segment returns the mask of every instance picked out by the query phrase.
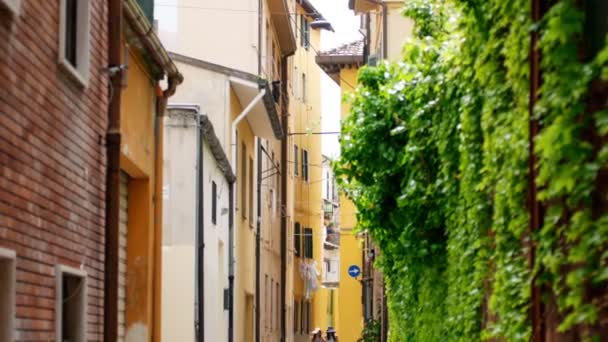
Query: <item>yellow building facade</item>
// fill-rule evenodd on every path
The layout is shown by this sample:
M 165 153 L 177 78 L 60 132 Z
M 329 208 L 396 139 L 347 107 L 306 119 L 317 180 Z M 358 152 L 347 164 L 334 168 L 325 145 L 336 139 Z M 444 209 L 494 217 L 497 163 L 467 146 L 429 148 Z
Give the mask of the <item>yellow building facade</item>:
M 362 298 L 362 277 L 352 277 L 348 271 L 351 266 L 357 266 L 363 270 L 364 257 L 362 240 L 355 234 L 356 220 L 356 209 L 353 203 L 340 193 L 340 224 L 339 228 L 340 234 L 340 282 L 337 290 L 335 290 L 333 301 L 336 311 L 334 315 L 335 327 L 341 342 L 356 342 L 360 337 L 364 326 Z M 316 57 L 315 61 L 340 87 L 342 97 L 355 89 L 358 69 L 363 63 L 363 40 L 347 44 L 328 51 L 322 52 Z M 349 113 L 350 108 L 347 103 L 343 103 L 341 109 L 341 119 L 345 118 Z
M 337 326 L 337 298 L 336 291 L 322 286 L 324 228 L 322 204 L 323 164 L 321 132 L 321 69 L 315 61 L 323 30 L 334 30 L 308 0 L 297 3 L 295 20 L 298 48 L 289 64 L 290 75 L 289 86 L 290 101 L 289 114 L 289 173 L 288 177 L 291 190 L 290 203 L 293 207 L 289 222 L 290 234 L 290 258 L 292 262 L 290 272 L 293 283 L 293 292 L 289 293 L 287 299 L 292 322 L 291 327 L 294 342 L 310 341 L 310 332 L 317 327 L 325 331 L 327 326 Z
M 124 1 L 123 13 L 124 23 L 121 43 L 123 72 L 122 89 L 112 89 L 113 93 L 120 92 L 120 149 L 119 158 L 120 180 L 118 185 L 119 199 L 118 221 L 119 225 L 118 240 L 117 341 L 160 341 L 160 323 L 161 303 L 160 298 L 162 201 L 157 201 L 161 196 L 162 172 L 162 121 L 163 107 L 168 96 L 172 95 L 176 85 L 182 81 L 182 77 L 155 35 L 147 35 L 144 39 L 142 32 L 153 27 L 135 0 Z M 173 88 L 165 92 L 161 88 L 159 83 L 167 75 Z

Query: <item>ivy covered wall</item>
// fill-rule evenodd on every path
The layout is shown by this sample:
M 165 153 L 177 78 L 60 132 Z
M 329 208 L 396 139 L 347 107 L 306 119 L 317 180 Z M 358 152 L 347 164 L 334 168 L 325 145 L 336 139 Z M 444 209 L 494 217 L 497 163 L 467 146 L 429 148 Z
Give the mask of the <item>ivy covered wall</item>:
M 358 208 L 358 229 L 367 230 L 383 252 L 376 265 L 383 271 L 387 285 L 391 341 L 475 341 L 487 339 L 529 342 L 533 333 L 531 321 L 532 284 L 541 290 L 543 311 L 556 307 L 554 334 L 556 340 L 604 340 L 608 315 L 608 214 L 606 183 L 608 179 L 608 115 L 607 104 L 608 56 L 606 33 L 590 32 L 584 15 L 591 10 L 572 0 L 547 1 L 541 21 L 533 22 L 531 0 L 407 0 L 404 12 L 416 21 L 417 38 L 405 46 L 403 62 L 362 68 L 358 76 L 358 88 L 344 99 L 351 104 L 350 116 L 342 122 L 341 156 L 333 166 L 343 189 Z M 538 33 L 541 81 L 536 101 L 530 102 L 531 33 Z M 536 184 L 543 215 L 539 229 L 530 229 L 530 184 Z M 593 36 L 596 49 L 585 49 L 587 38 Z M 539 133 L 530 134 L 531 120 L 540 126 Z

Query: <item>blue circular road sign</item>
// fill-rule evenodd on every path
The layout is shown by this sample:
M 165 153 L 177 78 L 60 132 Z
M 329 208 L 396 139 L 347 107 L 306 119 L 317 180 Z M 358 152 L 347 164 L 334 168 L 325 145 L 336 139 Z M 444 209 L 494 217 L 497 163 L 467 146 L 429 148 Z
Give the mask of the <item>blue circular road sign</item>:
M 351 277 L 355 278 L 361 274 L 361 270 L 359 266 L 355 265 L 351 265 L 348 269 L 348 273 Z

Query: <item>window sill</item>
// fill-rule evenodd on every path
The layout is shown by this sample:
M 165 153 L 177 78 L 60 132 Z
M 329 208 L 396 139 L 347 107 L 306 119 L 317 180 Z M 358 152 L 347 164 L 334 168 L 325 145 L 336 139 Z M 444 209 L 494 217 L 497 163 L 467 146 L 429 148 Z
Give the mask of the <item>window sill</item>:
M 83 75 L 83 73 L 78 70 L 71 65 L 67 60 L 64 59 L 59 61 L 59 64 L 61 68 L 64 72 L 65 73 L 76 82 L 77 82 L 78 86 L 82 88 L 87 88 L 88 84 L 88 75 Z

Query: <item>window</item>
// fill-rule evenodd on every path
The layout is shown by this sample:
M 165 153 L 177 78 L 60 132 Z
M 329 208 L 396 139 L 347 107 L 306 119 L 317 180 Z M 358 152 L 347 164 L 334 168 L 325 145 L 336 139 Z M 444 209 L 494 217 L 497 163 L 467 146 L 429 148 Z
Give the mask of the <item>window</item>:
M 295 222 L 294 233 L 294 253 L 296 256 L 300 256 L 301 250 L 301 232 L 300 223 Z
M 306 103 L 307 99 L 306 76 L 303 72 L 302 77 L 302 94 L 301 101 L 305 103 Z
M 90 29 L 90 16 L 89 14 L 90 0 L 60 0 L 60 7 L 59 47 L 59 62 L 62 67 L 83 86 L 86 86 L 88 82 L 89 72 L 90 45 L 89 41 Z
M 14 338 L 15 300 L 16 267 L 15 258 L 16 260 L 16 255 L 14 251 L 0 248 L 0 341 L 12 342 Z
M 3 7 L 9 10 L 10 13 L 15 16 L 19 14 L 20 4 L 21 0 L 0 0 L 0 10 Z
M 299 155 L 298 146 L 296 145 L 294 145 L 294 175 L 296 175 L 296 177 L 299 173 Z
M 254 181 L 254 171 L 253 169 L 254 165 L 253 158 L 250 158 L 249 161 L 249 215 L 249 223 L 252 227 L 254 223 L 254 204 L 253 206 L 254 200 L 253 201 L 254 192 L 254 185 L 253 187 Z
M 264 317 L 266 317 L 266 319 L 264 319 L 264 324 L 265 328 L 268 328 L 269 307 L 270 306 L 269 301 L 270 303 L 269 293 L 269 289 L 268 276 L 266 273 L 265 277 L 264 296 L 265 299 L 264 304 Z
M 246 203 L 247 199 L 247 186 L 246 182 L 247 176 L 247 167 L 246 163 L 247 157 L 246 145 L 242 141 L 241 148 L 241 185 L 240 183 L 241 189 L 241 210 L 242 218 L 246 220 L 247 207 Z
M 276 303 L 275 318 L 276 324 L 275 326 L 277 330 L 278 330 L 280 318 L 279 315 L 281 307 L 281 302 L 279 292 L 279 282 L 275 283 L 275 288 L 276 296 L 275 294 L 276 299 Z
M 86 273 L 82 270 L 60 265 L 56 269 L 56 330 L 56 341 L 85 342 L 86 336 Z
M 304 181 L 308 181 L 309 179 L 309 174 L 308 155 L 308 151 L 304 149 L 302 149 L 302 178 Z
M 301 39 L 300 43 L 303 48 L 308 49 L 310 42 L 309 43 L 310 33 L 310 25 L 308 21 L 304 15 L 300 15 L 300 20 L 301 28 L 300 26 L 301 35 Z
M 304 257 L 307 258 L 313 258 L 313 237 L 312 228 L 304 228 Z
M 270 316 L 267 316 L 267 319 L 271 322 L 269 323 L 270 329 L 270 330 L 274 330 L 274 320 L 275 302 L 275 298 L 273 289 L 274 287 L 274 281 L 271 277 L 270 287 L 271 286 L 269 290 L 270 290 L 271 303 Z
M 212 192 L 211 197 L 212 195 L 211 204 L 211 219 L 213 224 L 216 225 L 217 223 L 217 187 L 216 183 L 212 180 Z
M 326 175 L 326 198 L 330 200 L 332 199 L 330 191 L 330 183 L 331 181 L 329 176 L 329 172 L 327 172 Z
M 293 320 L 293 330 L 294 334 L 298 334 L 300 329 L 299 326 L 299 313 L 300 315 L 299 308 L 299 301 L 295 300 L 297 301 L 294 301 Z

